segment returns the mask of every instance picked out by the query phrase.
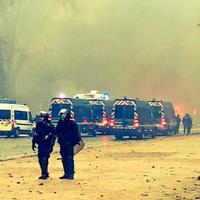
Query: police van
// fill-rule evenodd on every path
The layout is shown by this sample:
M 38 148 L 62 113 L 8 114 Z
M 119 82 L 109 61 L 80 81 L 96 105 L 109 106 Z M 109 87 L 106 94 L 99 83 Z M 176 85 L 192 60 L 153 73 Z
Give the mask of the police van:
M 20 134 L 27 134 L 30 136 L 32 136 L 33 123 L 32 115 L 30 110 L 28 106 L 26 105 L 17 104 L 15 100 L 4 99 L 0 99 L 0 135 L 5 135 L 9 137 L 13 136 L 15 137 L 19 137 Z
M 149 102 L 149 103 L 152 109 L 152 113 L 154 121 L 154 122 L 156 125 L 156 133 L 164 135 L 175 134 L 177 130 L 176 131 L 176 126 L 177 124 L 175 111 L 172 103 L 170 102 L 160 100 L 156 100 L 154 99 L 150 101 Z
M 92 113 L 92 121 L 96 126 L 97 132 L 100 132 L 102 134 L 110 134 L 111 132 L 111 127 L 110 122 L 112 110 L 112 105 L 113 101 L 109 100 L 103 100 L 93 99 L 89 101 L 91 105 Z
M 116 99 L 113 104 L 112 120 L 113 126 L 113 131 L 116 138 L 117 139 L 121 139 L 125 136 L 129 136 L 130 138 L 135 137 L 138 139 L 144 139 L 146 135 L 150 135 L 152 138 L 155 137 L 155 129 L 156 127 L 153 121 L 151 110 L 151 108 L 148 102 L 149 101 L 144 101 L 137 99 L 133 99 L 125 97 L 126 98 L 120 99 Z
M 96 126 L 92 121 L 92 116 L 91 105 L 88 100 L 76 98 L 52 98 L 50 106 L 49 111 L 52 122 L 55 126 L 57 124 L 60 118 L 59 113 L 61 109 L 66 109 L 70 110 L 71 118 L 71 120 L 75 120 L 77 122 L 81 135 L 87 135 L 95 137 L 96 135 Z

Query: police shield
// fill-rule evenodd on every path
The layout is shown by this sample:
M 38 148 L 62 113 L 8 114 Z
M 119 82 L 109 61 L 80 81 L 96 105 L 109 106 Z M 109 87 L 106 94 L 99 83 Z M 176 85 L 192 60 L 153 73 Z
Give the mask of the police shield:
M 74 147 L 74 155 L 78 154 L 84 147 L 85 145 L 83 140 L 81 140 L 78 145 L 77 143 Z

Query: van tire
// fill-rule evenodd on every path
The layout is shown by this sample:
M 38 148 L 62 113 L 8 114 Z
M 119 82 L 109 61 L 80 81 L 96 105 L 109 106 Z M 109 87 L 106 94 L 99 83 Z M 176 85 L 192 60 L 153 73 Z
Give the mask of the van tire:
M 138 134 L 136 138 L 138 140 L 144 140 L 145 138 L 145 136 L 143 132 L 142 134 Z
M 97 133 L 97 132 L 94 128 L 91 132 L 91 136 L 94 137 L 96 137 Z
M 163 135 L 165 136 L 169 136 L 169 130 L 167 128 L 165 131 L 164 129 Z
M 7 137 L 10 138 L 12 137 L 12 134 L 7 134 Z
M 19 137 L 19 129 L 16 129 L 14 132 L 14 137 L 17 138 Z
M 115 135 L 116 140 L 120 140 L 124 137 L 120 135 Z
M 151 138 L 155 138 L 156 136 L 155 132 L 152 132 L 151 137 Z

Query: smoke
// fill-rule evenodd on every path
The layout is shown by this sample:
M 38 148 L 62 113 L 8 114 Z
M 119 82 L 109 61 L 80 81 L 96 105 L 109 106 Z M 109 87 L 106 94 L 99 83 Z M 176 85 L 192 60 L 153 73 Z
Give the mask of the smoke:
M 166 1 L 158 0 L 142 1 L 136 0 L 60 0 L 26 1 L 15 0 L 16 4 L 21 4 L 18 18 L 8 23 L 14 26 L 17 21 L 19 26 L 15 51 L 24 52 L 26 56 L 16 75 L 16 98 L 28 103 L 35 112 L 42 108 L 47 109 L 51 98 L 64 91 L 69 97 L 81 92 L 87 92 L 92 89 L 97 89 L 101 91 L 109 91 L 112 97 L 130 96 L 146 99 L 158 98 L 172 101 L 185 112 L 191 112 L 195 109 L 200 112 L 198 88 L 200 81 L 198 76 L 200 72 L 199 61 L 199 49 L 200 45 L 198 41 L 200 30 L 197 26 L 200 19 L 199 14 L 200 2 L 196 0 L 170 0 Z

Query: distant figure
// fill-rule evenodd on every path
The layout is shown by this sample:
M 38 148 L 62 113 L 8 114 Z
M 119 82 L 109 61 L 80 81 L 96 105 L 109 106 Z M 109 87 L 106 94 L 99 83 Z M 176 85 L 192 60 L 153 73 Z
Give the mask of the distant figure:
M 177 114 L 176 119 L 176 134 L 179 134 L 179 130 L 181 121 L 181 118 L 179 114 Z
M 191 133 L 192 123 L 192 117 L 188 114 L 186 112 L 185 116 L 184 116 L 182 121 L 184 129 L 184 134 L 190 134 Z
M 58 123 L 56 128 L 56 132 L 58 137 L 58 142 L 60 145 L 60 153 L 62 158 L 62 162 L 64 171 L 64 175 L 59 178 L 61 179 L 74 179 L 74 146 L 80 142 L 81 140 L 81 136 L 79 135 L 78 126 L 76 122 L 71 120 L 70 117 L 71 119 L 70 111 L 66 109 L 62 109 L 59 114 L 60 114 L 60 119 Z
M 50 154 L 53 150 L 53 145 L 54 147 L 56 137 L 55 135 L 55 131 L 54 127 L 49 120 L 49 116 L 48 113 L 41 112 L 39 116 L 40 116 L 40 121 L 36 124 L 36 128 L 35 128 L 33 137 L 32 142 L 32 150 L 35 151 L 36 145 L 37 143 L 38 147 L 38 159 L 41 170 L 41 176 L 38 178 L 41 179 L 45 179 L 49 178 L 48 167 L 48 160 L 50 156 Z

